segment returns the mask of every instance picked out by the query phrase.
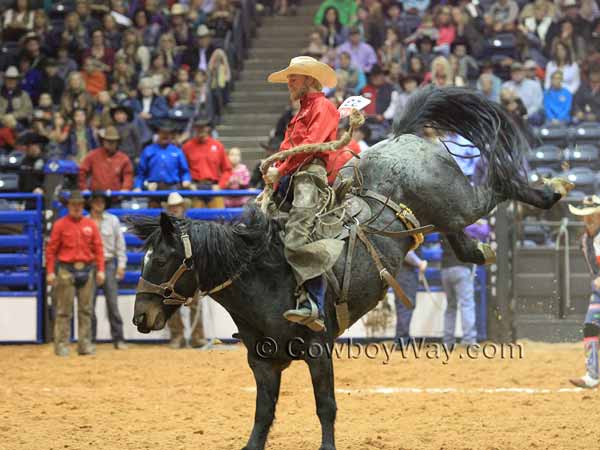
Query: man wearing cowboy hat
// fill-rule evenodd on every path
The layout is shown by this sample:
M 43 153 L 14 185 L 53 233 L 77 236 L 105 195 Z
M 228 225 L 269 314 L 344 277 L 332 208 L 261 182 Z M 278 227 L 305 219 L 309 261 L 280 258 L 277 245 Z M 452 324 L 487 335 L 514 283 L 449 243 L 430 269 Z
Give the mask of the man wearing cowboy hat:
M 44 155 L 44 147 L 48 142 L 48 138 L 42 135 L 32 131 L 26 131 L 17 138 L 17 146 L 24 146 L 25 156 L 19 165 L 19 192 L 34 193 L 43 194 L 43 189 L 45 177 L 44 170 L 46 159 Z M 35 200 L 32 199 L 27 201 L 27 209 L 31 208 L 35 208 Z
M 75 292 L 78 299 L 78 352 L 82 355 L 94 354 L 95 350 L 91 341 L 91 321 L 93 294 L 96 285 L 101 286 L 104 281 L 105 260 L 101 236 L 96 223 L 90 218 L 83 216 L 84 199 L 79 191 L 73 191 L 67 200 L 68 214 L 55 222 L 46 249 L 46 280 L 48 285 L 53 287 L 53 303 L 55 312 L 54 333 L 54 349 L 57 356 L 67 356 L 69 352 L 68 345 Z
M 576 386 L 584 388 L 596 388 L 599 383 L 599 369 L 598 360 L 600 325 L 600 197 L 595 195 L 584 198 L 582 209 L 569 204 L 569 209 L 572 214 L 582 217 L 585 225 L 585 231 L 581 238 L 581 247 L 592 279 L 591 284 L 592 293 L 584 323 L 583 331 L 586 360 L 586 373 L 583 377 L 569 380 Z
M 90 152 L 83 160 L 80 166 L 79 181 L 79 188 L 82 190 L 107 190 L 116 191 L 131 190 L 133 183 L 133 169 L 132 164 L 128 156 L 124 153 L 118 150 L 120 139 L 119 134 L 115 127 L 109 126 L 100 133 L 102 147 L 96 149 Z
M 213 53 L 216 49 L 216 46 L 212 42 L 212 32 L 206 25 L 202 24 L 198 28 L 196 32 L 196 42 L 192 45 L 188 47 L 182 57 L 182 63 L 190 67 L 194 71 L 200 69 L 204 71 L 208 71 L 208 64 Z
M 105 280 L 103 288 L 112 339 L 114 347 L 119 350 L 127 349 L 123 332 L 123 322 L 118 307 L 118 281 L 124 278 L 127 260 L 125 240 L 119 219 L 106 211 L 107 204 L 110 198 L 104 191 L 93 191 L 90 198 L 90 217 L 96 224 L 100 232 L 104 249 L 105 267 Z M 96 341 L 97 323 L 95 309 L 97 292 L 95 288 L 92 312 L 92 332 L 93 340 Z
M 29 94 L 20 88 L 19 84 L 21 76 L 18 70 L 15 66 L 9 66 L 4 74 L 4 85 L 0 91 L 0 116 L 7 114 L 12 114 L 18 122 L 23 125 L 28 123 L 32 116 L 33 110 L 32 102 Z
M 323 314 L 325 287 L 323 273 L 332 267 L 340 254 L 343 244 L 336 240 L 309 241 L 315 224 L 317 212 L 321 209 L 330 190 L 328 176 L 326 168 L 332 157 L 331 152 L 307 154 L 294 154 L 267 171 L 264 181 L 278 185 L 290 185 L 293 189 L 293 203 L 285 229 L 285 254 L 297 280 L 297 307 L 283 314 L 288 320 L 305 325 L 315 331 L 321 331 L 325 328 Z M 287 83 L 292 100 L 300 100 L 300 109 L 289 124 L 279 150 L 286 150 L 300 145 L 321 143 L 335 140 L 340 114 L 321 92 L 323 87 L 334 88 L 337 83 L 335 71 L 327 65 L 307 56 L 301 56 L 292 59 L 287 68 L 269 75 L 268 81 L 274 83 Z
M 110 114 L 116 129 L 120 137 L 120 149 L 130 158 L 133 163 L 138 163 L 142 147 L 141 136 L 139 129 L 140 128 L 133 123 L 133 111 L 128 107 L 124 105 L 118 105 L 110 109 Z
M 192 348 L 201 348 L 207 344 L 204 334 L 202 315 L 202 304 L 199 298 L 195 298 L 190 305 L 190 318 L 192 327 L 190 344 Z M 171 317 L 167 323 L 171 336 L 169 346 L 174 349 L 186 348 L 186 343 L 184 333 L 184 324 L 179 310 Z M 187 210 L 191 204 L 188 198 L 183 198 L 178 192 L 174 192 L 168 195 L 167 202 L 162 204 L 168 214 L 180 219 L 183 219 Z
M 188 162 L 193 183 L 196 189 L 203 190 L 220 190 L 226 188 L 232 173 L 232 167 L 227 155 L 225 148 L 221 142 L 210 135 L 210 119 L 206 117 L 198 117 L 194 122 L 194 137 L 186 142 L 182 148 Z M 205 197 L 203 198 L 193 198 L 192 203 L 195 208 L 205 207 L 212 208 L 224 208 L 224 202 L 222 197 Z

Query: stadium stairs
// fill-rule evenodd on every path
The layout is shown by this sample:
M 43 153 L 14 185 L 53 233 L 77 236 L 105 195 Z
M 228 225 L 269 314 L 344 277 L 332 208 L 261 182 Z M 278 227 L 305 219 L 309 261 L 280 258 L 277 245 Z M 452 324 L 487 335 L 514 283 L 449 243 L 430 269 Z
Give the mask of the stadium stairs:
M 268 140 L 270 130 L 274 128 L 279 117 L 289 105 L 289 97 L 286 85 L 269 84 L 266 79 L 269 73 L 286 67 L 292 57 L 300 55 L 301 50 L 308 45 L 308 37 L 313 28 L 312 21 L 319 4 L 318 0 L 307 0 L 302 3 L 295 16 L 271 16 L 265 17 L 261 27 L 257 30 L 257 37 L 253 39 L 248 59 L 244 63 L 244 68 L 232 94 L 221 124 L 217 128 L 220 139 L 227 149 L 238 146 L 241 150 L 243 161 L 250 168 L 264 156 L 264 151 L 259 144 Z

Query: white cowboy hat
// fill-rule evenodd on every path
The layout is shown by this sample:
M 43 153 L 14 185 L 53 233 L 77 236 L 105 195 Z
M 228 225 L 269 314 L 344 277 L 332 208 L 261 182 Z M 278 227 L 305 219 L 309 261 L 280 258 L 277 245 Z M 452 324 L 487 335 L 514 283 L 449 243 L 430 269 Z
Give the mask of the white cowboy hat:
M 196 32 L 197 37 L 203 37 L 210 36 L 213 34 L 209 28 L 205 25 L 203 24 L 199 26 Z
M 15 66 L 11 66 L 9 67 L 8 67 L 4 74 L 5 78 L 19 78 L 20 76 L 20 74 L 18 70 Z
M 328 65 L 308 56 L 300 56 L 298 57 L 292 58 L 288 67 L 282 70 L 273 73 L 268 76 L 268 81 L 272 83 L 287 83 L 287 77 L 292 74 L 309 76 L 318 80 L 323 87 L 334 88 L 337 83 L 336 72 Z
M 177 15 L 183 15 L 187 13 L 187 6 L 183 4 L 177 3 L 176 3 L 172 5 L 171 10 L 170 12 L 172 16 Z
M 570 204 L 568 206 L 571 213 L 578 216 L 587 216 L 593 214 L 600 213 L 600 198 L 596 194 L 591 196 L 586 196 L 583 200 L 583 208 L 578 208 Z
M 191 206 L 191 202 L 188 198 L 184 198 L 177 192 L 173 192 L 169 194 L 169 195 L 166 203 L 163 203 L 163 207 L 183 205 L 185 208 L 189 208 L 190 204 Z

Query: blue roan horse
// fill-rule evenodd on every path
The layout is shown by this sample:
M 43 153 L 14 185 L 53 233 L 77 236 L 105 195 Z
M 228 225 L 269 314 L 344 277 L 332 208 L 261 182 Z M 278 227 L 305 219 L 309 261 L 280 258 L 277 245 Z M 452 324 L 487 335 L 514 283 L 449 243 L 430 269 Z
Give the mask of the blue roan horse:
M 265 216 L 256 207 L 248 207 L 240 219 L 227 224 L 175 219 L 163 214 L 159 220 L 139 217 L 130 219 L 132 230 L 146 241 L 147 252 L 142 267 L 142 281 L 137 292 L 133 322 L 141 333 L 162 329 L 179 306 L 198 291 L 207 292 L 228 311 L 240 331 L 237 335 L 247 348 L 248 363 L 255 376 L 257 391 L 254 428 L 244 450 L 263 450 L 275 413 L 282 371 L 295 359 L 303 359 L 308 365 L 313 383 L 317 414 L 322 426 L 322 450 L 335 450 L 334 429 L 336 407 L 332 361 L 327 356 L 294 358 L 287 350 L 287 343 L 299 336 L 307 344 L 332 345 L 338 330 L 334 305 L 335 299 L 334 289 L 328 289 L 326 304 L 326 332 L 317 333 L 284 319 L 283 312 L 294 306 L 295 280 L 284 257 L 279 225 Z M 363 152 L 358 166 L 363 177 L 363 187 L 392 200 L 409 206 L 422 224 L 432 224 L 447 237 L 458 257 L 464 261 L 482 264 L 486 260 L 476 243 L 465 236 L 463 229 L 492 210 L 498 203 L 508 199 L 519 200 L 541 208 L 551 208 L 571 186 L 561 180 L 552 180 L 536 190 L 529 186 L 522 165 L 523 155 L 528 149 L 527 142 L 510 117 L 497 105 L 470 91 L 456 88 L 423 90 L 413 96 L 404 114 L 394 125 L 394 136 Z M 364 245 L 358 243 L 352 260 L 348 292 L 349 323 L 353 323 L 377 305 L 387 288 Z M 479 149 L 487 167 L 487 181 L 481 186 L 472 186 L 444 148 L 418 137 L 426 125 L 442 133 L 456 133 L 468 139 Z M 370 239 L 391 274 L 397 273 L 411 242 L 411 237 L 397 238 L 373 234 Z M 369 226 L 390 231 L 405 230 L 392 210 L 371 199 L 367 199 L 373 210 L 384 210 Z M 332 270 L 339 281 L 343 278 L 346 255 L 344 251 Z M 275 345 L 265 351 L 265 338 Z

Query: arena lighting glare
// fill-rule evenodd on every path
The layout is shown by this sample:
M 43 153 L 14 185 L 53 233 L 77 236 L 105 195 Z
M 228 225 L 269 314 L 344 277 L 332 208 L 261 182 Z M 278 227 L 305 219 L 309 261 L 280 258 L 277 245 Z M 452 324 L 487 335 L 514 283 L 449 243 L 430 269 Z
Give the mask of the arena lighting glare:
M 581 158 L 581 152 L 577 151 L 575 151 L 573 155 L 575 159 L 576 158 Z
M 537 174 L 533 174 L 531 177 L 531 179 L 534 183 L 535 182 L 539 180 L 539 176 Z
M 3 180 L 0 180 L 0 188 L 4 187 L 4 183 L 5 184 Z
M 131 207 L 135 210 L 136 209 L 140 209 L 140 205 L 137 203 L 133 203 Z
M 541 136 L 542 135 L 545 136 L 549 135 L 549 130 L 546 128 L 545 128 L 540 131 Z
M 502 42 L 500 40 L 496 39 L 493 41 L 493 45 L 496 47 L 500 47 L 502 44 Z
M 10 158 L 9 156 L 9 163 L 14 164 L 17 162 L 17 158 L 15 156 L 11 156 Z
M 583 128 L 579 128 L 578 127 L 577 132 L 580 135 L 584 135 L 586 134 L 586 130 Z
M 569 174 L 568 177 L 569 181 L 575 182 L 577 178 L 578 177 L 574 174 Z
M 536 154 L 536 157 L 540 159 L 542 159 L 544 157 L 544 153 L 542 151 L 538 151 Z

